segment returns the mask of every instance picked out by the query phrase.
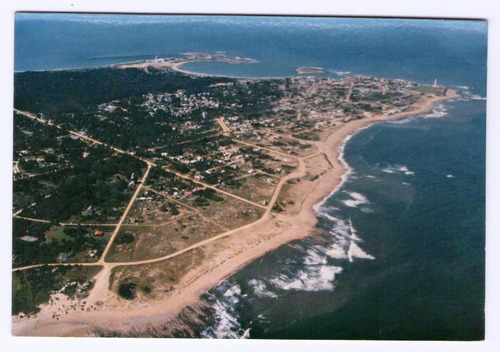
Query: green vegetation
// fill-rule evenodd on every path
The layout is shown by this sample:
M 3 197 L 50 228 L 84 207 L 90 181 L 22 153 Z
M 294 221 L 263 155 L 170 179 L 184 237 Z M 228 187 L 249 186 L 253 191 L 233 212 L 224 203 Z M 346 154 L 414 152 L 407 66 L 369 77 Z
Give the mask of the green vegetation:
M 210 204 L 209 200 L 219 202 L 224 200 L 225 199 L 217 195 L 217 193 L 214 189 L 208 188 L 203 188 L 205 189 L 198 190 L 192 193 L 196 196 L 196 197 L 193 203 L 195 205 L 200 207 L 209 205 Z
M 420 86 L 413 88 L 417 91 L 425 93 L 440 94 L 442 93 L 443 89 L 444 88 L 429 86 Z
M 303 133 L 292 134 L 292 137 L 300 139 L 315 141 L 317 141 L 320 139 L 318 135 L 316 133 L 312 132 L 301 132 Z
M 147 74 L 144 70 L 132 69 L 97 68 L 97 69 L 36 72 L 24 72 L 15 74 L 15 98 L 14 105 L 19 109 L 48 114 L 58 112 L 70 112 L 83 111 L 86 107 L 117 99 L 121 99 L 156 92 L 174 91 L 184 89 L 190 92 L 196 92 L 205 91 L 209 85 L 221 82 L 231 82 L 235 80 L 228 78 L 194 77 L 178 73 L 159 70 L 149 69 Z
M 177 176 L 173 173 L 158 167 L 152 167 L 145 185 L 149 186 L 158 191 L 164 191 L 170 195 L 179 194 L 191 190 L 194 186 L 193 182 L 187 181 Z
M 13 272 L 12 279 L 12 314 L 15 315 L 21 313 L 28 314 L 35 314 L 40 310 L 38 306 L 49 301 L 51 293 L 59 291 L 69 296 L 79 295 L 83 297 L 91 287 L 89 284 L 85 285 L 102 267 L 64 266 L 55 267 L 49 266 L 42 266 L 35 268 Z M 65 286 L 66 290 L 62 290 Z M 72 289 L 67 288 L 72 287 Z
M 129 279 L 119 285 L 118 292 L 120 296 L 128 300 L 131 300 L 135 298 L 135 292 L 137 285 L 138 284 L 132 281 Z
M 65 261 L 77 256 L 83 261 L 94 261 L 100 256 L 107 242 L 107 236 L 97 237 L 93 235 L 92 230 L 87 227 L 80 226 L 59 228 L 51 229 L 51 224 L 38 222 L 34 222 L 17 218 L 13 218 L 13 267 L 19 267 L 34 264 L 47 263 L 51 263 L 59 261 Z M 34 242 L 23 241 L 21 237 L 27 235 L 37 238 Z M 89 251 L 95 251 L 95 254 L 87 259 L 86 256 Z M 47 231 L 51 234 L 46 236 Z
M 406 108 L 425 93 L 443 94 L 440 89 L 415 87 L 401 80 L 381 80 L 365 77 L 353 77 L 340 80 L 300 78 L 248 80 L 214 77 L 195 77 L 167 70 L 102 68 L 98 69 L 15 73 L 15 108 L 28 113 L 14 113 L 14 174 L 13 267 L 35 264 L 96 262 L 101 255 L 110 237 L 110 226 L 118 222 L 142 179 L 147 163 L 152 166 L 143 188 L 130 209 L 106 259 L 114 262 L 157 258 L 170 254 L 226 231 L 254 222 L 263 215 L 281 177 L 297 169 L 300 158 L 320 150 L 315 144 L 285 137 L 290 134 L 297 139 L 317 141 L 333 126 L 332 111 L 346 123 L 368 111 L 386 112 Z M 36 312 L 38 305 L 48 299 L 50 292 L 58 291 L 71 295 L 83 295 L 91 285 L 87 278 L 92 269 L 80 269 L 86 274 L 80 277 L 75 267 L 44 266 L 14 273 L 15 312 Z M 196 249 L 171 260 L 142 267 L 116 269 L 110 282 L 123 298 L 130 299 L 154 293 L 155 289 L 174 283 L 203 256 L 203 251 Z M 271 204 L 274 212 L 284 211 L 291 202 Z M 149 268 L 158 268 L 154 278 L 147 277 Z M 221 192 L 232 192 L 232 197 Z
M 280 205 L 277 201 L 273 206 L 272 210 L 275 212 L 279 212 L 278 213 L 283 211 L 284 210 L 282 206 L 283 205 Z
M 132 234 L 127 232 L 125 233 L 120 233 L 116 236 L 115 243 L 119 245 L 123 244 L 127 244 L 132 243 L 135 241 L 135 236 Z
M 134 190 L 129 188 L 129 179 L 137 180 L 145 168 L 145 163 L 127 154 L 119 154 L 101 145 L 89 145 L 85 142 L 55 128 L 32 120 L 16 113 L 14 130 L 15 152 L 14 158 L 19 159 L 19 167 L 32 175 L 14 177 L 15 207 L 24 208 L 20 215 L 35 218 L 48 220 L 55 223 L 71 219 L 101 221 L 115 220 L 119 214 L 114 209 L 124 206 Z
M 180 213 L 178 209 L 176 204 L 172 202 L 168 202 L 168 205 L 170 209 L 171 214 L 174 215 L 174 216 L 179 214 Z

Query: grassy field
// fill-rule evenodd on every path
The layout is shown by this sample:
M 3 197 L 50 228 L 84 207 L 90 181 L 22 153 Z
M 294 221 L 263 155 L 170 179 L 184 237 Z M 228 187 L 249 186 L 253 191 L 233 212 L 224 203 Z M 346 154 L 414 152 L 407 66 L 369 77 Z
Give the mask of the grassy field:
M 133 298 L 138 298 L 142 296 L 153 297 L 167 293 L 174 290 L 180 279 L 192 268 L 200 264 L 204 257 L 204 253 L 202 249 L 197 248 L 180 256 L 152 264 L 121 266 L 114 268 L 110 280 L 111 291 L 119 292 L 120 285 L 132 283 L 136 285 L 130 293 Z
M 167 224 L 155 226 L 137 226 L 123 225 L 106 258 L 107 261 L 134 261 L 162 257 L 180 250 L 198 242 L 211 237 L 224 231 L 221 227 L 214 223 L 197 214 L 182 217 Z M 118 240 L 123 233 L 131 234 L 133 237 L 130 242 L 122 243 Z
M 130 211 L 127 215 L 126 223 L 140 222 L 142 224 L 159 224 L 171 221 L 189 214 L 194 213 L 189 208 L 172 199 L 165 197 L 154 192 L 146 192 L 136 199 Z
M 263 205 L 265 201 L 269 201 L 273 194 L 279 179 L 276 177 L 259 173 L 253 175 L 246 175 L 238 179 L 241 184 L 241 186 L 235 189 L 227 187 L 220 187 L 224 190 L 241 197 L 255 202 Z

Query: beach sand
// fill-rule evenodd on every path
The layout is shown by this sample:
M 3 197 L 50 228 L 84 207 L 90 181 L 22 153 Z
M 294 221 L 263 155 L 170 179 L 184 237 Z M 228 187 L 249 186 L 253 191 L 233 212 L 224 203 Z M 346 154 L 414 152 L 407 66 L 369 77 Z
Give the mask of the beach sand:
M 321 152 L 325 153 L 332 166 L 317 179 L 300 196 L 301 206 L 291 214 L 279 214 L 269 213 L 252 225 L 203 246 L 205 255 L 201 264 L 184 275 L 173 291 L 166 293 L 154 300 L 143 302 L 133 302 L 122 300 L 115 296 L 98 309 L 89 311 L 76 311 L 69 314 L 64 314 L 56 321 L 52 316 L 55 307 L 60 308 L 64 301 L 60 300 L 50 305 L 43 305 L 36 318 L 13 318 L 12 334 L 22 336 L 90 336 L 97 327 L 112 331 L 126 332 L 132 329 L 139 331 L 155 324 L 164 325 L 171 321 L 175 325 L 175 318 L 186 306 L 196 304 L 202 294 L 246 264 L 272 250 L 290 241 L 312 235 L 318 220 L 314 212 L 314 206 L 330 195 L 342 181 L 342 177 L 347 171 L 339 158 L 343 145 L 347 138 L 366 126 L 380 121 L 401 119 L 407 116 L 422 114 L 430 111 L 436 101 L 457 97 L 455 90 L 448 90 L 446 96 L 426 98 L 420 103 L 413 106 L 413 110 L 389 116 L 378 115 L 348 122 L 336 126 L 324 141 L 316 144 Z M 179 68 L 183 62 L 169 66 L 176 70 L 192 74 Z

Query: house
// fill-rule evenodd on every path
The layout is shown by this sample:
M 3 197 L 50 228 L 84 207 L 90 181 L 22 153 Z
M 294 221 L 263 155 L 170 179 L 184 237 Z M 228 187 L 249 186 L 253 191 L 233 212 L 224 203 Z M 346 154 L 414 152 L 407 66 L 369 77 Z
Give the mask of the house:
M 68 260 L 69 256 L 68 254 L 63 252 L 63 254 L 62 252 L 59 256 L 59 260 L 61 261 L 65 261 Z
M 104 232 L 100 230 L 96 230 L 94 233 L 94 236 L 103 236 L 104 234 Z

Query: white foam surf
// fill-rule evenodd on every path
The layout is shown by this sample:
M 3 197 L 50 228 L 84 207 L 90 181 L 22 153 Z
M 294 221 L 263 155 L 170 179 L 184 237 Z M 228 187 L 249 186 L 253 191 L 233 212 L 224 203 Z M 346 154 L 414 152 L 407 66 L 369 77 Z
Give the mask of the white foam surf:
M 338 220 L 333 229 L 330 233 L 333 238 L 332 244 L 326 249 L 325 253 L 328 257 L 336 259 L 347 259 L 352 263 L 353 258 L 366 259 L 375 259 L 375 257 L 362 250 L 357 243 L 362 242 L 362 239 L 358 236 L 356 231 L 352 224 L 352 220 L 345 221 L 338 219 Z
M 468 90 L 463 90 L 461 93 L 461 98 L 455 98 L 455 100 L 469 101 L 470 100 L 487 100 L 487 98 L 480 95 L 474 94 Z
M 367 198 L 363 195 L 359 193 L 355 192 L 349 192 L 345 191 L 351 198 L 352 199 L 342 200 L 342 201 L 346 206 L 351 207 L 356 207 L 359 205 L 364 204 L 368 204 L 369 202 Z
M 350 262 L 353 262 L 353 258 L 368 259 L 372 260 L 376 258 L 368 254 L 359 247 L 356 243 L 356 241 L 351 241 L 349 247 L 347 255 Z
M 361 240 L 356 234 L 357 232 L 353 226 L 352 223 L 351 219 L 349 219 L 348 224 L 349 222 L 349 227 L 350 239 L 356 241 L 361 241 Z
M 316 215 L 320 217 L 322 217 L 328 220 L 336 222 L 338 219 L 335 217 L 329 214 L 325 211 L 321 211 L 316 214 Z
M 263 297 L 276 298 L 279 296 L 277 294 L 273 292 L 268 290 L 267 285 L 261 280 L 253 279 L 248 282 L 248 283 L 253 289 L 255 295 L 259 297 Z
M 441 103 L 436 103 L 433 107 L 433 108 L 430 114 L 427 114 L 423 117 L 426 118 L 440 118 L 448 114 L 446 107 Z
M 356 243 L 361 242 L 350 219 L 346 221 L 333 216 L 327 212 L 340 209 L 325 208 L 325 202 L 340 190 L 347 180 L 354 175 L 354 171 L 344 158 L 345 148 L 350 139 L 357 133 L 371 126 L 368 125 L 345 138 L 338 150 L 338 159 L 346 171 L 341 178 L 341 182 L 321 201 L 313 206 L 316 216 L 321 217 L 330 222 L 332 227 L 329 245 L 316 245 L 306 251 L 307 255 L 304 259 L 304 268 L 294 273 L 282 273 L 277 277 L 268 280 L 278 288 L 285 290 L 310 291 L 333 290 L 335 277 L 342 272 L 343 268 L 328 262 L 332 260 L 346 260 L 353 261 L 353 258 L 366 259 L 371 259 L 375 258 L 361 249 Z M 357 192 L 346 192 L 351 198 L 342 201 L 347 207 L 357 207 L 363 204 L 369 204 L 369 200 L 363 195 Z M 367 175 L 366 178 L 377 178 L 372 175 Z M 373 212 L 371 208 L 366 208 L 366 212 Z M 404 172 L 411 172 L 407 168 Z
M 345 147 L 348 141 L 353 137 L 353 133 L 345 138 L 343 142 L 339 147 L 338 152 L 339 154 L 338 159 L 342 165 L 347 171 L 342 175 L 341 180 L 337 186 L 321 201 L 313 206 L 314 211 L 317 216 L 324 212 L 322 208 L 323 205 L 326 201 L 329 198 L 339 190 L 348 179 L 351 174 L 353 173 L 353 169 L 348 165 L 344 158 Z M 356 133 L 363 129 L 361 129 L 354 133 Z
M 385 123 L 391 125 L 389 124 L 401 125 L 406 124 L 410 122 L 415 120 L 415 116 L 409 116 L 402 119 L 393 120 L 389 120 L 384 122 Z
M 307 252 L 308 256 L 304 259 L 304 264 L 307 265 L 322 265 L 327 264 L 327 259 L 326 257 L 321 255 L 318 251 L 313 249 L 309 249 Z
M 389 166 L 382 169 L 382 172 L 394 174 L 397 173 L 403 173 L 406 175 L 415 175 L 415 173 L 413 171 L 409 170 L 407 166 L 401 165 L 389 165 Z
M 234 285 L 225 291 L 223 295 L 216 300 L 212 307 L 214 311 L 213 317 L 215 322 L 213 325 L 208 327 L 199 334 L 203 338 L 234 339 L 246 338 L 250 337 L 250 329 L 243 330 L 239 321 L 239 317 L 236 311 L 236 305 L 241 301 L 241 290 L 238 285 Z
M 474 100 L 487 100 L 487 98 L 485 97 L 483 97 L 479 95 L 471 95 L 469 98 L 469 99 Z
M 345 183 L 354 173 L 353 168 L 345 161 L 344 154 L 346 145 L 353 136 L 358 133 L 372 126 L 371 124 L 366 126 L 355 131 L 354 133 L 347 136 L 339 147 L 338 150 L 338 159 L 346 171 L 341 178 L 341 182 L 324 198 L 313 206 L 313 209 L 316 215 L 317 216 L 321 216 L 324 211 L 323 206 L 326 201 L 332 196 L 340 190 Z
M 334 280 L 336 275 L 342 272 L 342 268 L 337 266 L 329 265 L 322 265 L 320 266 L 309 266 L 305 269 L 298 272 L 296 277 L 295 275 L 291 277 L 285 274 L 281 274 L 276 278 L 270 280 L 275 286 L 283 290 L 310 291 L 315 291 L 334 290 Z
M 358 244 L 362 241 L 353 225 L 351 220 L 343 220 L 332 216 L 326 213 L 320 213 L 326 218 L 331 221 L 330 242 L 326 245 L 313 245 L 305 251 L 306 255 L 303 260 L 303 267 L 296 271 L 285 271 L 268 281 L 277 288 L 288 291 L 315 291 L 332 290 L 336 287 L 334 283 L 336 275 L 340 274 L 343 269 L 337 262 L 331 263 L 332 260 L 343 260 L 351 262 L 355 259 L 375 259 L 375 257 L 365 252 Z M 259 280 L 256 280 L 251 283 L 256 287 L 261 286 Z

